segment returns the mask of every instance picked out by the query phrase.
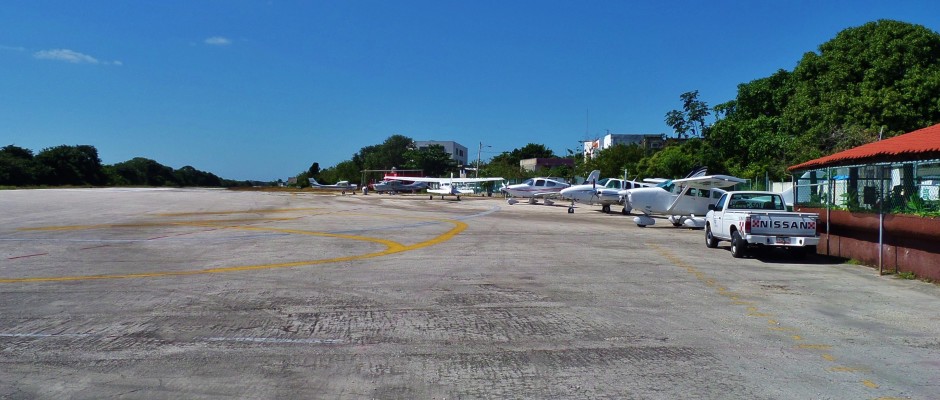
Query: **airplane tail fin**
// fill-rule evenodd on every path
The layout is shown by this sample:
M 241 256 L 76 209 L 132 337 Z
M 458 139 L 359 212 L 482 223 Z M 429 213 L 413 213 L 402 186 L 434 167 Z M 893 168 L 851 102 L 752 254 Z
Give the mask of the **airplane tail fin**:
M 686 178 L 690 178 L 694 177 L 705 176 L 707 173 L 707 166 L 703 166 L 693 169 L 686 177 Z
M 311 186 L 319 186 L 320 184 L 313 178 L 308 178 L 308 182 L 309 182 Z
M 599 179 L 600 170 L 593 170 L 588 176 L 586 180 L 585 181 L 586 184 L 590 183 L 591 184 L 596 184 Z

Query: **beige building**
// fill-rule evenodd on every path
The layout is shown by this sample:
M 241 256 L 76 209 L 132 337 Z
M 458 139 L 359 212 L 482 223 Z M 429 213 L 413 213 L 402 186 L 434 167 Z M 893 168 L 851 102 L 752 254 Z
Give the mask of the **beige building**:
M 584 146 L 583 154 L 585 158 L 593 158 L 595 151 L 602 150 L 620 144 L 628 145 L 632 144 L 636 144 L 647 150 L 658 150 L 664 147 L 666 140 L 665 134 L 608 134 L 603 137 L 598 139 L 583 142 Z

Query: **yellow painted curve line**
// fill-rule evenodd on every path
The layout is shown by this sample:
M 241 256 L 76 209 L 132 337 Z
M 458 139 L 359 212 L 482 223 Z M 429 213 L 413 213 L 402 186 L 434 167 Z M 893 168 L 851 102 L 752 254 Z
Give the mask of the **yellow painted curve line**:
M 359 260 L 383 256 L 427 247 L 450 240 L 469 226 L 465 223 L 460 221 L 447 219 L 425 219 L 449 223 L 455 226 L 446 232 L 429 240 L 409 245 L 404 245 L 393 241 L 362 236 L 287 229 L 240 226 L 222 226 L 222 228 L 258 231 L 265 231 L 325 237 L 372 242 L 384 245 L 387 249 L 377 252 L 324 259 L 299 261 L 283 263 L 225 267 L 183 271 L 163 271 L 143 273 L 70 276 L 50 277 L 5 278 L 0 278 L 0 283 L 54 282 L 71 281 L 142 278 L 195 275 L 282 268 L 323 264 Z M 88 229 L 104 227 L 129 227 L 133 225 L 96 225 L 84 227 Z M 171 222 L 163 225 L 183 225 L 204 226 L 197 223 L 185 223 Z M 55 227 L 47 230 L 79 229 L 81 227 Z

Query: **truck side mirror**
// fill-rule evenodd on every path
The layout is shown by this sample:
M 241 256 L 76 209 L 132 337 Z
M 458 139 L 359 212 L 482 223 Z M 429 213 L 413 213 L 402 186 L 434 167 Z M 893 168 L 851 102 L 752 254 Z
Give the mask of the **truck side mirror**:
M 714 211 L 716 210 L 716 206 L 713 204 L 709 204 L 708 206 L 708 210 L 710 211 Z

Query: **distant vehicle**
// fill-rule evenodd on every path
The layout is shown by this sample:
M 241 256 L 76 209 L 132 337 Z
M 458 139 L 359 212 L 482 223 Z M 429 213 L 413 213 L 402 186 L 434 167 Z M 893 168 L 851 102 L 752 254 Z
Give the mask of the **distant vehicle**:
M 544 205 L 554 205 L 552 199 L 560 197 L 560 191 L 571 185 L 558 178 L 541 177 L 529 179 L 521 183 L 502 187 L 500 190 L 511 197 L 506 201 L 511 205 L 519 202 L 512 197 L 527 198 L 529 204 L 536 204 L 539 198 L 544 199 Z
M 378 193 L 388 193 L 392 194 L 404 192 L 421 190 L 427 188 L 427 182 L 415 182 L 408 184 L 405 183 L 401 180 L 389 180 L 387 179 L 373 184 L 373 190 Z
M 818 214 L 812 213 L 788 212 L 784 198 L 780 193 L 755 191 L 732 191 L 724 194 L 706 215 L 705 240 L 707 248 L 715 248 L 720 241 L 731 241 L 731 256 L 738 258 L 745 256 L 749 247 L 777 247 L 789 249 L 798 257 L 814 252 L 819 240 L 818 225 Z
M 686 178 L 664 181 L 653 187 L 639 188 L 624 190 L 620 192 L 624 199 L 625 205 L 644 214 L 633 218 L 638 227 L 644 227 L 655 224 L 655 220 L 650 216 L 654 214 L 668 216 L 668 220 L 676 227 L 684 226 L 690 228 L 700 229 L 705 227 L 705 220 L 703 216 L 708 212 L 708 206 L 715 203 L 726 191 L 718 188 L 729 187 L 746 181 L 743 179 L 725 175 L 704 175 L 706 169 L 702 168 L 691 172 Z
M 430 194 L 429 198 L 432 200 L 435 194 L 439 194 L 443 200 L 445 195 L 454 195 L 459 202 L 461 195 L 474 193 L 473 189 L 462 185 L 462 184 L 488 182 L 491 181 L 503 181 L 502 177 L 478 178 L 455 178 L 452 176 L 448 178 L 414 177 L 402 177 L 390 175 L 385 175 L 384 180 L 406 180 L 416 182 L 421 182 L 431 184 L 437 184 L 439 188 L 430 188 L 426 190 Z
M 344 194 L 349 191 L 354 194 L 359 185 L 350 183 L 344 180 L 332 185 L 318 183 L 314 178 L 309 178 L 309 182 L 312 187 L 320 189 L 340 190 Z

